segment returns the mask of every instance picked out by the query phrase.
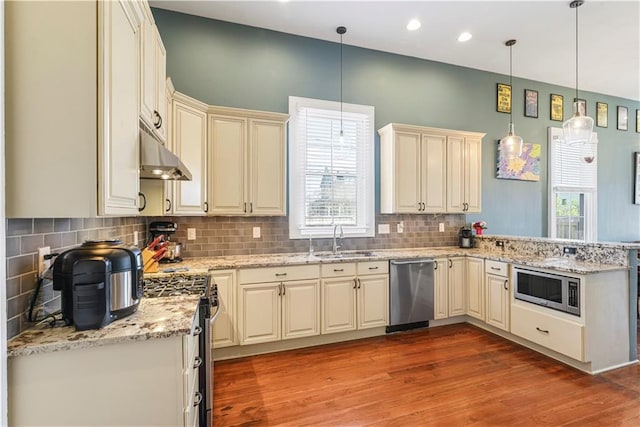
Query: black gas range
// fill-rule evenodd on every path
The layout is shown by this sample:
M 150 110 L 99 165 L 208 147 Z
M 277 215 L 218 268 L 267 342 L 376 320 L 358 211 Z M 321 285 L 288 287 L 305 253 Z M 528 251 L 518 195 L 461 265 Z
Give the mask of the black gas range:
M 198 316 L 198 321 L 202 331 L 199 337 L 199 356 L 203 362 L 199 368 L 199 392 L 202 398 L 199 410 L 199 423 L 200 427 L 212 425 L 213 393 L 213 370 L 212 337 L 213 325 L 220 311 L 216 282 L 207 274 L 176 273 L 164 276 L 144 277 L 144 298 L 163 298 L 190 295 L 200 295 Z

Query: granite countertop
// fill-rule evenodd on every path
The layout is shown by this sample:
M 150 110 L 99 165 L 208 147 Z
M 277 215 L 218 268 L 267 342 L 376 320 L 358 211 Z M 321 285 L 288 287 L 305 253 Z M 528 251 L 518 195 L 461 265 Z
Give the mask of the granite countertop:
M 625 270 L 629 267 L 617 265 L 582 262 L 569 257 L 551 257 L 525 256 L 474 249 L 463 249 L 456 247 L 431 247 L 427 248 L 393 249 L 389 250 L 375 250 L 371 252 L 371 256 L 362 256 L 363 251 L 348 251 L 342 252 L 342 258 L 329 257 L 327 253 L 315 254 L 311 256 L 305 253 L 246 255 L 215 257 L 185 258 L 183 262 L 172 267 L 188 268 L 187 273 L 201 273 L 214 270 L 312 264 L 351 262 L 358 261 L 376 261 L 393 259 L 430 258 L 457 256 L 470 256 L 505 262 L 539 268 L 549 269 L 578 274 L 590 274 L 608 271 Z
M 103 328 L 95 330 L 78 331 L 72 326 L 65 326 L 60 320 L 55 327 L 51 327 L 48 321 L 44 321 L 32 328 L 25 331 L 7 342 L 7 357 L 25 356 L 35 354 L 92 347 L 132 341 L 142 341 L 151 339 L 166 338 L 178 335 L 185 335 L 190 332 L 194 316 L 197 310 L 199 297 L 195 296 L 184 297 L 142 298 L 137 311 L 131 315 L 113 322 Z

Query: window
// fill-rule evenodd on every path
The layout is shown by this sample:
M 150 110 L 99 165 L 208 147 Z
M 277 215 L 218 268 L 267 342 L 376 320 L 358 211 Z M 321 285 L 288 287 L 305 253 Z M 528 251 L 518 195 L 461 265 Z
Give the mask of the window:
M 562 142 L 563 134 L 561 128 L 549 128 L 549 221 L 550 237 L 554 238 L 587 241 L 595 241 L 597 237 L 597 155 L 591 164 L 584 161 L 584 157 L 588 156 L 583 145 L 579 144 L 570 145 Z M 597 134 L 592 135 L 597 143 Z
M 289 141 L 290 238 L 332 237 L 335 224 L 342 225 L 346 237 L 370 237 L 374 236 L 374 112 L 374 107 L 342 103 L 335 102 L 295 97 L 289 97 L 290 126 Z M 340 138 L 341 120 L 344 138 Z

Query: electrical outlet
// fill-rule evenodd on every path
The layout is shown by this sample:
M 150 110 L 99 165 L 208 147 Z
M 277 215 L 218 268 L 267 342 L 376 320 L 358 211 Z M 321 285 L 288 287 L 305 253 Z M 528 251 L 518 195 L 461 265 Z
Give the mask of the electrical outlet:
M 445 232 L 445 224 L 441 222 L 440 224 L 439 222 L 439 232 Z
M 495 243 L 496 247 L 499 247 L 504 248 L 504 242 L 500 240 L 497 240 Z
M 401 222 L 397 224 L 397 233 L 403 233 L 404 229 L 404 223 L 402 220 Z
M 577 251 L 577 248 L 575 247 L 570 247 L 568 246 L 563 248 L 563 253 L 566 254 L 571 255 L 575 255 Z
M 187 239 L 190 240 L 196 240 L 196 228 L 187 228 Z
M 138 245 L 139 235 L 138 236 L 138 231 L 134 231 L 133 234 L 133 245 Z
M 390 232 L 390 228 L 389 224 L 378 224 L 378 234 L 389 234 Z
M 260 238 L 261 236 L 261 228 L 259 227 L 253 227 L 253 238 Z
M 49 246 L 45 246 L 47 247 L 38 248 L 38 274 L 41 275 L 50 266 L 51 262 L 51 260 L 45 260 L 43 256 L 48 255 L 52 252 L 51 251 Z

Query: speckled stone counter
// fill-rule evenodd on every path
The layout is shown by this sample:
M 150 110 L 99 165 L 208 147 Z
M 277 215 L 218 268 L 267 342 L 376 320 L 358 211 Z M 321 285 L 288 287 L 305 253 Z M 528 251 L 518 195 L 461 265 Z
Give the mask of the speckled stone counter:
M 435 248 L 425 248 L 378 250 L 372 252 L 370 256 L 364 256 L 361 251 L 343 252 L 341 257 L 332 257 L 328 254 L 315 254 L 311 256 L 305 253 L 255 255 L 202 258 L 187 258 L 178 265 L 182 268 L 188 268 L 189 272 L 200 273 L 214 270 L 276 266 L 363 261 L 374 261 L 394 259 L 431 258 L 459 256 L 470 256 L 500 261 L 533 267 L 549 269 L 579 274 L 585 274 L 628 269 L 627 265 L 620 265 L 579 261 L 571 257 L 556 256 L 548 257 L 532 255 L 517 255 L 479 249 L 463 249 L 455 247 L 437 247 Z
M 52 328 L 48 322 L 43 322 L 8 341 L 8 356 L 11 357 L 91 347 L 121 343 L 127 341 L 141 341 L 188 334 L 198 306 L 198 296 L 186 296 L 185 297 L 143 298 L 136 313 L 113 322 L 101 329 L 81 331 L 77 331 L 71 326 L 64 326 L 63 322 L 59 322 Z

